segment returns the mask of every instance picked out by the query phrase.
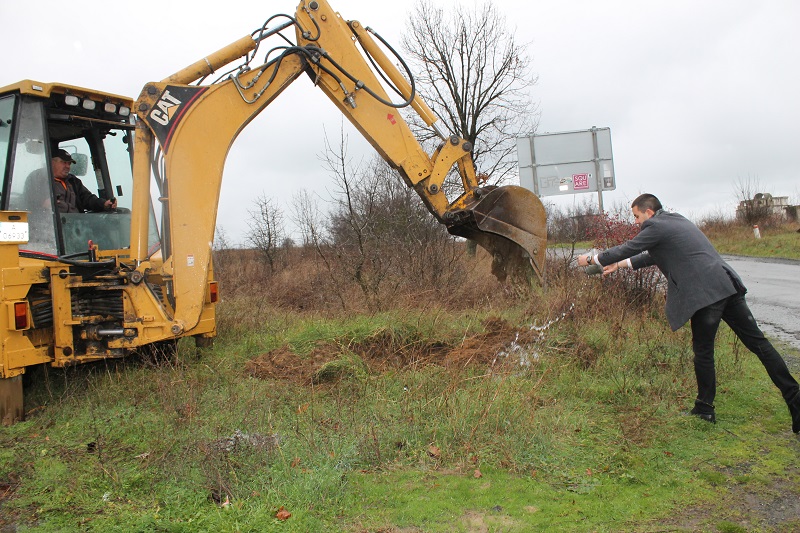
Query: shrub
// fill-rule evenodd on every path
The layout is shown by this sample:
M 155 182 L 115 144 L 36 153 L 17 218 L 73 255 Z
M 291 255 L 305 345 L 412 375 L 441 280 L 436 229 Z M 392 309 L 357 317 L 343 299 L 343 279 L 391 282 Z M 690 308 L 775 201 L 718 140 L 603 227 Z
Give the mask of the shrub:
M 610 290 L 618 290 L 626 304 L 652 305 L 657 295 L 663 294 L 663 277 L 657 267 L 649 267 L 636 270 L 621 269 L 613 276 L 605 280 Z M 618 214 L 611 215 L 605 214 L 594 218 L 588 230 L 587 236 L 592 242 L 594 247 L 604 249 L 619 245 L 635 237 L 639 230 L 638 226 Z

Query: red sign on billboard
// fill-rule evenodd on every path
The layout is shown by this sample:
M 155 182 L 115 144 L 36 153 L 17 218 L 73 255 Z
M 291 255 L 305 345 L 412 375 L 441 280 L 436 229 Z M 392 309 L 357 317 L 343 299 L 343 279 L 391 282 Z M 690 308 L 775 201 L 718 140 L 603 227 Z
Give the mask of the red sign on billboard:
M 581 174 L 572 174 L 573 186 L 574 190 L 580 190 L 589 188 L 589 180 L 590 174 L 586 173 Z

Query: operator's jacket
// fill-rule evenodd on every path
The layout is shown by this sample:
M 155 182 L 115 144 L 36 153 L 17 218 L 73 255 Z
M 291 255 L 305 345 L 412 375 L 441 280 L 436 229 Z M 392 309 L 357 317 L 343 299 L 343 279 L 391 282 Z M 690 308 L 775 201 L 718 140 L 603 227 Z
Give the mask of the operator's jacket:
M 699 228 L 680 214 L 660 211 L 640 225 L 642 229 L 634 238 L 621 245 L 609 249 L 599 254 L 598 258 L 600 265 L 608 265 L 629 258 L 634 269 L 656 265 L 665 276 L 668 284 L 666 306 L 666 314 L 671 328 L 674 332 L 687 322 L 697 310 L 737 293 L 743 294 L 747 291 L 739 276 L 722 258 Z
M 88 190 L 78 178 L 70 173 L 65 180 L 54 179 L 52 183 L 53 192 L 58 212 L 65 213 L 80 213 L 88 211 L 100 212 L 105 210 L 104 204 L 106 200 L 99 198 L 94 194 Z

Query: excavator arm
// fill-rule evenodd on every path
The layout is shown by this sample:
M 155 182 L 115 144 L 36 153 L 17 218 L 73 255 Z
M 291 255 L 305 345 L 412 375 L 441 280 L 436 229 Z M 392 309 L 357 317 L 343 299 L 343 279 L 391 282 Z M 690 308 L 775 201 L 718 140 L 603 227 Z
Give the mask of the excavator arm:
M 292 82 L 305 73 L 420 196 L 431 213 L 453 234 L 475 240 L 494 255 L 493 273 L 501 278 L 516 270 L 543 276 L 546 230 L 544 209 L 536 195 L 521 187 L 479 187 L 468 141 L 440 131 L 434 114 L 374 40 L 370 32 L 355 21 L 346 21 L 323 0 L 303 0 L 290 21 L 271 30 L 265 27 L 157 83 L 147 83 L 135 105 L 138 120 L 135 139 L 134 180 L 139 184 L 150 183 L 151 168 L 159 168 L 164 218 L 162 249 L 164 261 L 157 274 L 168 282 L 168 296 L 174 309 L 172 332 L 177 336 L 191 330 L 198 322 L 203 306 L 224 163 L 229 149 L 239 132 Z M 131 223 L 132 255 L 143 274 L 148 271 L 151 250 L 147 250 L 149 189 L 142 185 L 135 192 Z M 443 140 L 433 154 L 426 153 L 397 109 L 409 104 Z M 263 64 L 251 66 L 260 44 L 294 26 L 295 42 L 270 50 Z M 449 201 L 442 186 L 451 170 L 459 173 L 464 191 Z M 245 63 L 211 85 L 195 83 L 242 58 Z M 375 72 L 379 69 L 390 81 L 404 101 L 394 105 Z M 367 58 L 377 65 L 373 70 Z

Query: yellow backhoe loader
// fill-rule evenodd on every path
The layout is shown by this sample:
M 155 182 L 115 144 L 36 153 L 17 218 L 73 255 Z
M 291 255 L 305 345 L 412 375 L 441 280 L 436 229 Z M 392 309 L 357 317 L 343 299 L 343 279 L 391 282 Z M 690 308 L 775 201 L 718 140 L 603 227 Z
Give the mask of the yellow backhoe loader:
M 146 84 L 137 100 L 81 87 L 27 80 L 0 88 L 0 169 L 2 173 L 0 224 L 0 337 L 0 420 L 6 425 L 24 418 L 22 376 L 28 366 L 44 364 L 59 367 L 110 358 L 192 336 L 198 346 L 208 346 L 216 335 L 215 306 L 219 296 L 211 256 L 224 161 L 237 134 L 304 72 L 420 196 L 429 210 L 452 234 L 475 240 L 494 256 L 493 272 L 501 278 L 512 270 L 525 269 L 542 278 L 546 240 L 544 209 L 536 196 L 519 186 L 481 187 L 476 177 L 469 141 L 442 132 L 432 111 L 418 96 L 411 75 L 400 71 L 379 41 L 379 36 L 356 21 L 346 21 L 323 0 L 302 0 L 294 16 L 273 16 L 261 28 L 161 81 Z M 67 153 L 74 179 L 115 208 L 96 212 L 67 212 L 56 195 L 54 155 Z M 397 109 L 410 105 L 442 139 L 431 155 L 424 150 Z M 442 185 L 450 172 L 457 173 L 464 190 L 449 200 Z M 266 51 L 268 39 L 281 39 L 280 44 Z M 397 104 L 388 95 L 387 86 L 396 90 Z

